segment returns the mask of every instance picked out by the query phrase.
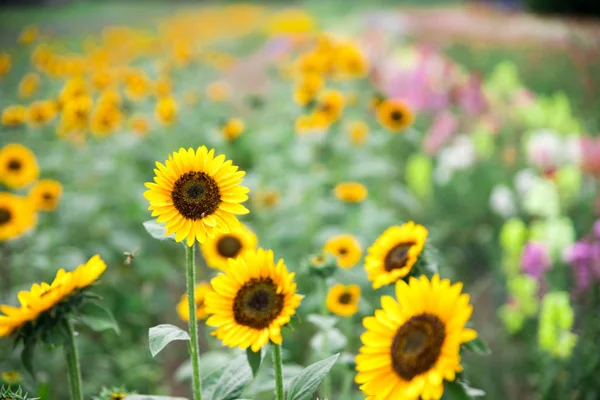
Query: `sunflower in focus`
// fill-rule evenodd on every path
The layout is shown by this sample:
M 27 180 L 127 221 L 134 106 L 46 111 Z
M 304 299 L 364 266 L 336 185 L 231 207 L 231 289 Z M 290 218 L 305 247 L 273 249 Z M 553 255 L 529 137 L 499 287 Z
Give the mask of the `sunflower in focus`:
M 225 140 L 230 141 L 234 140 L 242 134 L 245 128 L 244 124 L 242 120 L 238 118 L 230 118 L 221 128 L 221 133 Z
M 230 233 L 219 233 L 213 238 L 211 238 L 202 244 L 202 251 L 207 263 L 208 267 L 225 270 L 227 267 L 229 259 L 234 259 L 245 251 L 251 249 L 256 249 L 258 240 L 256 236 L 249 228 L 244 225 L 240 224 L 240 226 L 232 229 Z
M 36 158 L 33 152 L 27 148 L 19 144 L 10 143 L 3 147 L 0 151 L 0 182 L 13 189 L 23 188 L 38 178 L 39 170 Z
M 462 286 L 461 282 L 453 285 L 446 279 L 442 280 L 437 273 L 430 281 L 423 275 L 420 279 L 410 278 L 409 284 L 399 280 L 396 285 L 396 300 L 389 296 L 382 296 L 382 309 L 376 311 L 374 316 L 363 318 L 363 324 L 367 330 L 361 337 L 363 345 L 356 359 L 356 381 L 365 395 L 370 399 L 393 400 L 397 399 L 418 400 L 438 400 L 442 397 L 444 389 L 444 380 L 455 381 L 457 373 L 462 372 L 463 368 L 460 363 L 460 345 L 476 338 L 478 332 L 464 327 L 472 315 L 469 294 L 461 294 Z
M 58 206 L 62 192 L 62 186 L 59 181 L 51 180 L 40 180 L 30 191 L 28 197 L 36 210 L 45 211 L 54 211 Z
M 360 259 L 362 254 L 361 246 L 357 239 L 353 236 L 348 234 L 344 234 L 335 236 L 329 239 L 325 244 L 323 251 L 330 253 L 337 258 L 338 265 L 343 268 L 350 268 L 356 265 Z
M 191 148 L 187 150 L 182 148 L 177 152 L 172 153 L 164 164 L 157 162 L 156 165 L 154 182 L 144 184 L 149 190 L 144 193 L 145 198 L 149 200 L 153 216 L 157 216 L 159 224 L 165 222 L 167 235 L 175 234 L 175 240 L 179 242 L 186 238 L 188 246 L 193 245 L 195 238 L 202 244 L 209 238 L 213 238 L 219 233 L 227 233 L 240 224 L 235 215 L 246 214 L 250 212 L 241 203 L 247 200 L 249 189 L 240 185 L 243 180 L 245 172 L 232 165 L 232 161 L 225 161 L 225 155 L 214 156 L 214 149 L 209 151 L 204 145 L 195 150 Z
M 335 196 L 340 200 L 351 203 L 359 203 L 365 200 L 368 194 L 367 188 L 363 185 L 357 182 L 344 182 L 336 185 L 334 192 Z
M 106 269 L 106 263 L 96 254 L 85 264 L 78 266 L 74 271 L 66 272 L 63 268 L 58 271 L 52 283 L 33 284 L 30 291 L 20 291 L 18 297 L 21 307 L 14 307 L 6 305 L 0 305 L 0 328 L 0 337 L 9 335 L 29 324 L 35 329 L 35 321 L 44 314 L 53 318 L 53 309 L 61 303 L 67 303 L 70 297 L 78 294 L 95 282 Z
M 296 284 L 293 280 L 295 273 L 289 274 L 282 258 L 275 264 L 273 252 L 260 249 L 249 250 L 230 262 L 224 272 L 211 280 L 213 292 L 206 294 L 206 309 L 210 316 L 206 324 L 218 328 L 212 334 L 222 341 L 224 345 L 246 349 L 251 346 L 252 351 L 257 352 L 270 341 L 278 344 L 282 343 L 281 328 L 290 321 L 301 301 L 302 297 L 296 293 Z
M 56 109 L 54 101 L 44 100 L 32 102 L 27 110 L 27 114 L 26 118 L 29 125 L 33 127 L 37 127 L 45 125 L 52 121 L 56 115 Z
M 206 318 L 208 314 L 207 315 L 205 304 L 205 295 L 211 291 L 212 291 L 210 284 L 203 282 L 195 285 L 195 295 L 196 305 L 195 312 L 197 320 L 202 320 Z M 179 316 L 183 321 L 187 322 L 189 319 L 189 309 L 188 298 L 187 294 L 184 294 L 181 299 L 177 306 L 177 312 Z
M 2 113 L 2 125 L 7 126 L 17 126 L 21 125 L 26 121 L 27 117 L 27 107 L 20 105 L 12 105 L 5 108 Z
M 158 100 L 156 104 L 155 111 L 155 115 L 158 122 L 164 125 L 168 125 L 172 124 L 175 120 L 177 116 L 177 104 L 173 97 L 167 96 L 169 97 L 163 97 Z
M 36 224 L 37 218 L 35 211 L 30 202 L 25 198 L 5 192 L 0 192 L 0 242 L 8 240 L 16 239 L 31 228 Z
M 342 284 L 335 284 L 329 291 L 326 300 L 326 304 L 329 311 L 337 315 L 348 317 L 354 315 L 358 310 L 358 302 L 360 298 L 361 291 L 359 285 L 352 285 L 346 286 Z
M 414 114 L 410 107 L 404 102 L 400 100 L 387 99 L 382 101 L 376 108 L 377 119 L 383 126 L 392 132 L 397 133 L 412 125 L 415 118 Z
M 423 226 L 411 221 L 400 226 L 394 226 L 387 229 L 374 243 L 368 250 L 368 253 L 365 259 L 365 268 L 367 272 L 369 280 L 373 281 L 373 288 L 377 289 L 383 286 L 394 282 L 408 275 L 417 261 L 423 250 L 428 233 L 427 229 Z

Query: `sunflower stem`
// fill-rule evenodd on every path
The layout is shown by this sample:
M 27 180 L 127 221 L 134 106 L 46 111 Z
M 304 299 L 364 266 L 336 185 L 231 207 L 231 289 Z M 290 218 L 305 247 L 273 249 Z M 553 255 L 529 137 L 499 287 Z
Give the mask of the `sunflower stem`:
M 78 351 L 75 341 L 75 333 L 71 322 L 67 318 L 63 318 L 63 325 L 67 341 L 64 345 L 64 351 L 68 369 L 70 390 L 71 394 L 71 400 L 83 400 L 82 382 Z
M 198 336 L 197 321 L 195 317 L 196 304 L 195 291 L 196 274 L 195 263 L 195 245 L 190 246 L 186 246 L 186 273 L 187 271 L 186 282 L 188 299 L 189 313 L 188 323 L 189 325 L 190 343 L 189 348 L 192 366 L 193 398 L 195 400 L 201 400 L 201 380 L 199 364 L 199 355 Z
M 285 400 L 284 392 L 283 379 L 282 354 L 281 356 L 281 344 L 273 344 L 272 356 L 273 360 L 273 366 L 275 374 L 276 386 L 276 400 Z
M 328 314 L 327 302 L 326 302 L 328 291 L 327 282 L 327 278 L 321 278 L 321 288 L 322 308 L 321 312 L 323 316 L 327 316 Z M 324 399 L 328 399 L 331 400 L 331 379 L 329 373 L 323 378 L 321 393 Z M 323 354 L 323 358 L 329 357 L 328 331 L 323 331 L 323 342 L 321 350 Z

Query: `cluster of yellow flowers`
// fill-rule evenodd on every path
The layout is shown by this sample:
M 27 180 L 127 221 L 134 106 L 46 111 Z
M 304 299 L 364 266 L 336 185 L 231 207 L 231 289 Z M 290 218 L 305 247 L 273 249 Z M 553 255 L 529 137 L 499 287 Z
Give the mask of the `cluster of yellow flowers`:
M 0 149 L 0 183 L 10 189 L 19 190 L 31 186 L 27 196 L 20 196 L 7 191 L 0 191 L 0 242 L 17 238 L 31 229 L 37 224 L 37 211 L 54 211 L 58 205 L 62 192 L 62 185 L 55 180 L 45 179 L 39 180 L 39 167 L 34 153 L 29 149 L 19 144 L 11 143 Z

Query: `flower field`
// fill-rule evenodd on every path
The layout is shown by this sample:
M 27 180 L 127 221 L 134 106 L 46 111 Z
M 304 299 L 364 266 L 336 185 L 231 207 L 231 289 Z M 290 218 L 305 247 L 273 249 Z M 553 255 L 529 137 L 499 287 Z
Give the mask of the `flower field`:
M 597 38 L 583 34 L 569 49 L 540 40 L 529 53 L 512 44 L 457 41 L 453 23 L 435 24 L 434 35 L 423 30 L 437 13 L 419 14 L 421 24 L 412 22 L 415 10 L 337 7 L 310 1 L 304 9 L 267 5 L 178 6 L 66 5 L 52 11 L 0 11 L 6 25 L 0 31 L 0 399 L 203 400 L 574 399 L 600 399 L 600 344 L 600 187 L 599 88 Z

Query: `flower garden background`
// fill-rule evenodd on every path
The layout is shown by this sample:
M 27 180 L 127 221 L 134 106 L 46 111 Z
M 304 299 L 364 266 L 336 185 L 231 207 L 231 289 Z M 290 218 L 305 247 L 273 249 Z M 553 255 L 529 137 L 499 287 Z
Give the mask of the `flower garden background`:
M 353 399 L 600 399 L 597 374 L 600 369 L 600 201 L 599 74 L 600 24 L 461 5 L 416 8 L 386 2 L 348 6 L 345 2 L 306 2 L 300 5 L 120 3 L 78 2 L 52 7 L 0 8 L 0 398 L 17 399 Z

